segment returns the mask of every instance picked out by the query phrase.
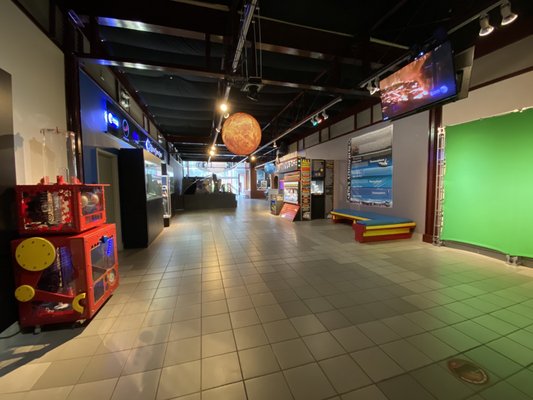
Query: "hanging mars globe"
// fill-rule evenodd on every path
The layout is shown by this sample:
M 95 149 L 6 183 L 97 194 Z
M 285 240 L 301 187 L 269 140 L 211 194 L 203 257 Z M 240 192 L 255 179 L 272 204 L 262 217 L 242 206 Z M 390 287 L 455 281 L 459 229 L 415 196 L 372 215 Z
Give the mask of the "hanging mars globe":
M 237 155 L 247 155 L 256 150 L 260 143 L 261 139 L 261 129 L 259 124 L 255 118 L 248 114 L 244 113 L 234 113 L 225 122 L 222 128 L 222 139 L 228 150 Z

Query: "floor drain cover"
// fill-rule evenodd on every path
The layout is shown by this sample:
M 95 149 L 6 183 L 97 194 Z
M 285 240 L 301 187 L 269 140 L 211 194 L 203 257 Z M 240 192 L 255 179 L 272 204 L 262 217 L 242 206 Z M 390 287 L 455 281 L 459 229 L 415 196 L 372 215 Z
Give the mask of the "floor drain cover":
M 481 368 L 470 361 L 461 359 L 450 359 L 447 364 L 449 369 L 455 376 L 464 381 L 473 384 L 480 385 L 484 384 L 488 382 L 488 376 L 486 372 Z

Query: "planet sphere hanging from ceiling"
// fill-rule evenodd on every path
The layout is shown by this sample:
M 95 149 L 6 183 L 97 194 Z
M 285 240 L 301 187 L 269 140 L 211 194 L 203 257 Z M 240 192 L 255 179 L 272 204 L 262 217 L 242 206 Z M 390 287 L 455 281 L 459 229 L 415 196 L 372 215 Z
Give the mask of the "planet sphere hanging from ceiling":
M 225 121 L 222 130 L 222 139 L 228 150 L 237 155 L 248 155 L 255 151 L 259 145 L 261 140 L 261 129 L 259 124 L 253 116 L 245 113 L 234 113 Z

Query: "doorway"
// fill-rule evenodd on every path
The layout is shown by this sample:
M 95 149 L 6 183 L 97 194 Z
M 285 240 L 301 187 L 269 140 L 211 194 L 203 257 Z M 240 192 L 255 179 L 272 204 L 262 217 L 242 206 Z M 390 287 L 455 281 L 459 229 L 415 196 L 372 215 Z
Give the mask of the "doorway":
M 97 155 L 97 166 L 98 182 L 104 184 L 110 184 L 111 186 L 105 189 L 106 214 L 108 223 L 113 223 L 116 225 L 117 239 L 117 248 L 120 252 L 123 248 L 121 226 L 120 201 L 119 188 L 118 165 L 118 160 L 117 155 L 100 149 L 96 149 Z

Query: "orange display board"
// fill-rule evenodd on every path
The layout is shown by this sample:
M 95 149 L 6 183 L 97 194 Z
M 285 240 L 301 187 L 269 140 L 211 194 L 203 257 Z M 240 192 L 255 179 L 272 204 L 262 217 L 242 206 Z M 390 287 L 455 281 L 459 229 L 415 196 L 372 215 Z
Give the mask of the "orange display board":
M 300 208 L 300 206 L 295 204 L 292 204 L 284 203 L 280 213 L 280 217 L 281 217 L 288 220 L 293 221 L 297 215 Z

